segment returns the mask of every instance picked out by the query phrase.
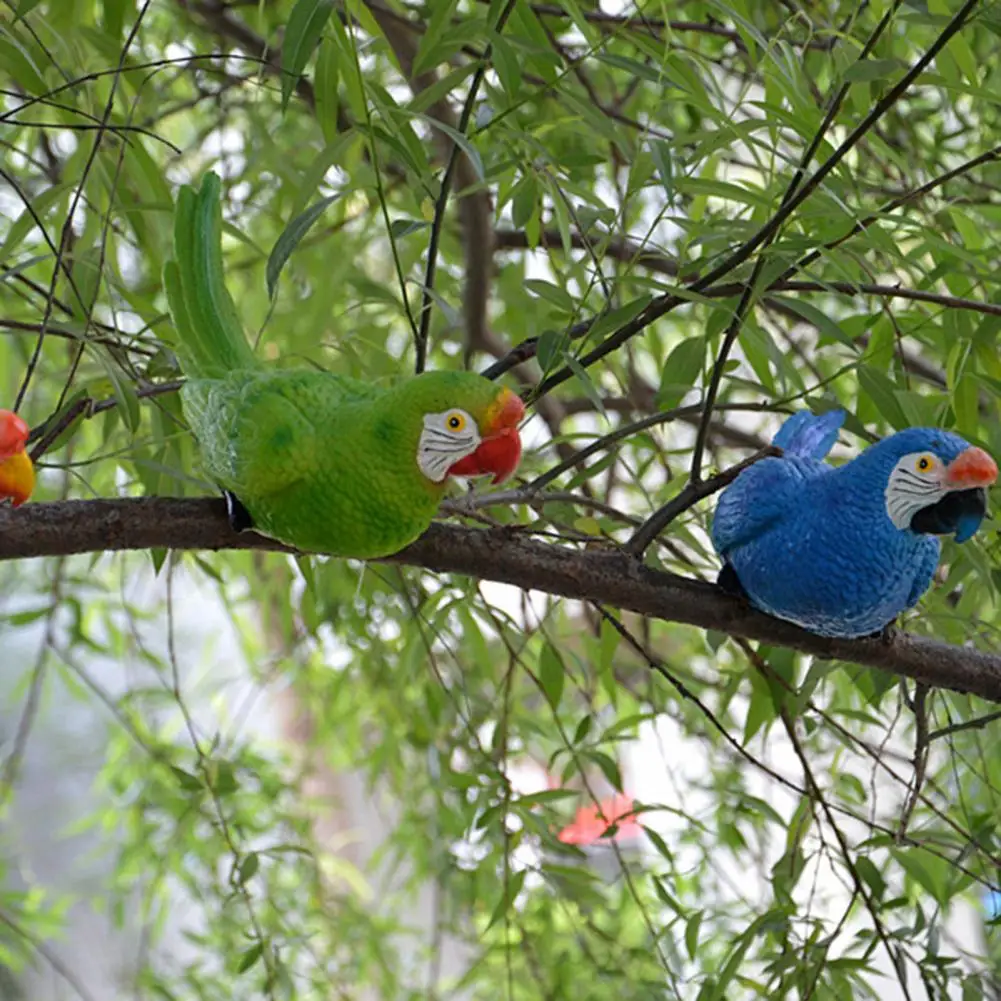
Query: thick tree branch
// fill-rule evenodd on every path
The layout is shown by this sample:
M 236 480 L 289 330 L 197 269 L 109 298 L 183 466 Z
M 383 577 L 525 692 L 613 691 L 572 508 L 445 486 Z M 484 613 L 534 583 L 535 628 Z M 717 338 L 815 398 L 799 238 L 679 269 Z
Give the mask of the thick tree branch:
M 1001 704 L 1001 657 L 903 633 L 887 644 L 878 639 L 838 640 L 823 638 L 757 612 L 712 585 L 657 571 L 618 550 L 581 550 L 529 540 L 507 529 L 479 530 L 435 524 L 413 545 L 387 560 L 439 572 L 463 574 L 574 599 L 597 602 L 666 621 L 678 622 L 795 649 L 812 655 L 881 668 L 929 686 L 973 694 Z M 283 549 L 278 544 L 249 533 L 233 533 L 227 522 L 222 500 L 147 498 L 30 504 L 17 510 L 0 509 L 0 560 L 161 547 L 175 549 Z

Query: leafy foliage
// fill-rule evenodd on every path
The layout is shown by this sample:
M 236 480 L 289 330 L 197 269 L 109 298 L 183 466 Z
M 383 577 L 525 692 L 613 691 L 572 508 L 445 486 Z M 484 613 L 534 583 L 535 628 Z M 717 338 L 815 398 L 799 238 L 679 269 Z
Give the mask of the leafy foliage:
M 453 516 L 511 526 L 568 546 L 624 544 L 640 521 L 699 477 L 765 444 L 783 412 L 838 400 L 857 440 L 912 424 L 943 424 L 1001 455 L 998 262 L 1000 11 L 992 2 L 686 2 L 600 8 L 588 2 L 285 0 L 7 0 L 1 9 L 0 403 L 18 406 L 44 449 L 36 498 L 207 494 L 184 424 L 162 283 L 176 186 L 214 168 L 224 177 L 227 280 L 250 336 L 264 355 L 387 382 L 411 371 L 426 342 L 429 368 L 470 365 L 521 383 L 534 409 L 523 476 L 514 493 L 478 494 Z M 93 896 L 123 928 L 140 922 L 147 946 L 121 997 L 192 998 L 464 997 L 526 999 L 981 997 L 999 989 L 995 924 L 983 923 L 984 949 L 956 921 L 980 925 L 998 875 L 996 720 L 978 700 L 699 631 L 417 571 L 267 554 L 73 558 L 2 569 L 0 649 L 22 650 L 10 672 L 12 715 L 0 796 L 10 812 L 28 792 L 18 774 L 39 708 L 61 691 L 108 727 L 96 807 L 78 822 L 115 854 L 111 875 Z M 992 521 L 971 544 L 947 547 L 942 579 L 903 625 L 957 643 L 997 647 L 998 539 Z M 287 715 L 282 746 L 241 727 L 242 705 L 191 680 L 206 662 L 174 608 L 174 591 L 204 588 L 237 626 L 256 696 Z M 83 998 L 88 995 L 54 946 L 71 901 L 23 874 L 5 853 L 0 912 L 0 959 L 18 977 L 29 962 L 51 967 Z M 637 797 L 643 848 L 613 838 L 583 852 L 557 838 L 577 806 L 623 787 Z M 647 559 L 692 577 L 712 577 L 705 502 L 674 519 Z M 347 845 L 356 822 L 331 801 L 342 777 L 356 776 L 391 810 L 374 856 Z M 96 663 L 142 665 L 118 691 L 101 684 Z M 527 759 L 544 766 L 559 789 L 517 781 Z M 432 888 L 431 928 L 413 928 L 414 900 Z M 160 586 L 143 602 L 132 587 L 154 571 Z

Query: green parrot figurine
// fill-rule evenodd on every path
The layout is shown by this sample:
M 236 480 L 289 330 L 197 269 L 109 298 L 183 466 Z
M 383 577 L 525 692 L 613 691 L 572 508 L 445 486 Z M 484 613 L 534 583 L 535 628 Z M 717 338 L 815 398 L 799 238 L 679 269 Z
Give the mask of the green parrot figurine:
M 268 367 L 255 358 L 222 275 L 220 180 L 210 172 L 197 192 L 186 185 L 180 192 L 175 216 L 174 259 L 165 266 L 164 283 L 176 332 L 178 354 L 187 379 L 181 391 L 184 412 L 198 442 L 205 471 L 223 490 L 234 529 L 251 529 L 298 549 L 354 558 L 374 558 L 399 551 L 426 530 L 438 508 L 449 476 L 491 476 L 498 483 L 513 473 L 522 454 L 518 425 L 525 411 L 519 396 L 479 375 L 463 371 L 423 373 L 387 389 L 317 369 Z

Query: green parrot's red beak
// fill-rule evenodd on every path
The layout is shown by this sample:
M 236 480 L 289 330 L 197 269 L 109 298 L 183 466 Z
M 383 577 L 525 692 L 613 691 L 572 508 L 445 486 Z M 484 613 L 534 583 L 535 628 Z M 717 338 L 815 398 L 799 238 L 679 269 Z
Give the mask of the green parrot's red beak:
M 492 475 L 494 483 L 499 483 L 508 478 L 517 468 L 521 454 L 521 441 L 517 426 L 524 415 L 524 405 L 521 399 L 509 389 L 503 387 L 486 412 L 481 429 L 481 442 L 475 451 L 452 466 L 448 472 L 453 475 L 464 476 Z
M 951 489 L 966 489 L 991 486 L 996 480 L 998 475 L 998 467 L 990 455 L 981 448 L 971 446 L 965 450 L 945 468 L 945 485 Z
M 29 434 L 29 429 L 23 419 L 13 412 L 6 410 L 0 410 L 0 460 L 4 460 L 24 450 Z

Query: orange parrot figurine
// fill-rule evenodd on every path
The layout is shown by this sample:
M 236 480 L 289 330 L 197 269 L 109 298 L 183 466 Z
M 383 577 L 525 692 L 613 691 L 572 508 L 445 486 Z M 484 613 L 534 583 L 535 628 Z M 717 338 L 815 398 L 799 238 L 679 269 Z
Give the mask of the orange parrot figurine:
M 10 499 L 14 507 L 21 505 L 30 497 L 34 487 L 35 479 L 34 467 L 26 451 L 29 429 L 25 422 L 15 413 L 5 410 L 0 410 L 0 501 Z

